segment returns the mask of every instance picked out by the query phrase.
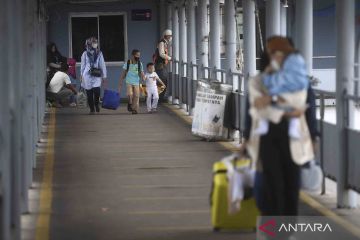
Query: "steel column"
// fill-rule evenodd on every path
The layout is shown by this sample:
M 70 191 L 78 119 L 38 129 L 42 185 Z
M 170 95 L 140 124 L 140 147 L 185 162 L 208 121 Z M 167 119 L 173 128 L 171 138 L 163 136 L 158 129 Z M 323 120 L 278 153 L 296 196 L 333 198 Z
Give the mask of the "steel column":
M 195 7 L 195 0 L 189 0 L 187 6 L 187 64 L 188 62 L 187 77 L 190 78 L 190 77 L 193 79 L 189 79 L 188 83 L 193 80 L 196 80 L 196 73 L 192 67 L 191 68 L 191 63 L 196 64 L 196 28 Z M 188 106 L 189 114 L 192 115 L 192 110 L 191 103 L 194 99 L 190 98 L 192 97 L 192 91 L 191 87 L 193 86 L 192 84 L 188 84 L 187 95 L 188 95 L 188 99 L 192 100 L 187 102 Z
M 213 68 L 221 68 L 220 55 L 220 1 L 218 0 L 211 0 L 210 3 L 210 56 L 210 67 Z
M 12 226 L 11 233 L 13 239 L 20 239 L 20 229 L 21 197 L 20 193 L 21 189 L 21 183 L 23 176 L 21 174 L 21 152 L 23 148 L 23 143 L 21 140 L 22 125 L 23 111 L 21 107 L 23 100 L 23 91 L 22 93 L 24 83 L 23 79 L 24 63 L 24 54 L 25 48 L 24 44 L 25 32 L 24 20 L 26 12 L 24 6 L 23 1 L 19 0 L 8 0 L 7 12 L 9 13 L 8 22 L 10 27 L 9 36 L 8 49 L 10 49 L 8 60 L 9 62 L 8 77 L 10 85 L 9 88 L 9 101 L 11 122 L 10 131 L 11 135 L 10 144 L 11 172 L 11 214 L 10 222 Z M 15 18 L 12 16 L 18 16 Z
M 267 0 L 266 3 L 266 36 L 267 38 L 272 36 L 275 35 L 280 35 L 280 10 L 281 4 L 280 0 Z
M 3 104 L 0 110 L 0 239 L 10 239 L 10 231 L 11 225 L 10 220 L 11 198 L 11 179 L 10 172 L 11 174 L 10 141 L 10 106 L 8 105 L 9 99 L 10 82 L 8 73 L 9 63 L 8 59 L 10 52 L 8 47 L 9 41 L 9 36 L 11 28 L 9 21 L 8 8 L 11 4 L 9 0 L 3 2 L 0 11 L 0 33 L 2 36 L 2 43 L 0 46 L 0 50 L 4 56 L 0 60 L 0 67 L 3 79 L 0 83 L 0 100 Z
M 237 42 L 236 44 L 237 39 L 236 34 L 236 19 L 235 4 L 234 0 L 225 0 L 225 25 L 226 47 L 226 65 L 224 69 L 229 70 L 233 72 L 237 72 L 236 63 L 236 48 Z M 227 79 L 227 83 L 229 84 L 233 84 L 234 89 L 236 89 L 239 82 L 235 81 L 231 81 L 231 79 Z M 230 76 L 226 77 L 229 78 Z
M 313 0 L 301 0 L 296 2 L 296 29 L 295 27 L 296 32 L 295 37 L 296 35 L 296 41 L 295 39 L 296 46 L 304 57 L 307 65 L 310 76 L 312 74 L 313 62 Z
M 280 22 L 281 25 L 280 30 L 280 34 L 283 36 L 287 36 L 287 10 L 288 8 L 283 6 L 283 4 L 280 8 L 280 13 L 281 17 Z
M 159 3 L 159 34 L 161 39 L 164 30 L 166 29 L 167 23 L 167 19 L 166 15 L 167 11 L 166 7 L 165 0 L 160 0 Z
M 255 2 L 252 0 L 244 0 L 243 3 L 244 30 L 244 73 L 245 79 L 244 83 L 246 87 L 248 77 L 256 75 L 256 32 L 255 9 Z
M 339 161 L 337 181 L 337 203 L 338 207 L 356 207 L 357 203 L 356 195 L 353 191 L 349 191 L 346 187 L 347 171 L 348 164 L 346 156 L 347 146 L 345 145 L 346 141 L 346 136 L 345 134 L 347 122 L 344 118 L 346 115 L 346 110 L 344 98 L 344 94 L 350 87 L 350 83 L 353 79 L 354 74 L 355 30 L 355 0 L 349 0 L 345 1 L 341 0 L 336 0 L 336 28 L 337 32 L 336 36 L 337 40 L 336 65 L 336 117 L 338 138 L 341 139 L 339 147 Z
M 173 35 L 172 40 L 172 64 L 173 62 L 172 71 L 173 75 L 172 76 L 172 82 L 173 80 L 172 89 L 172 103 L 177 105 L 178 101 L 175 97 L 175 78 L 177 73 L 178 75 L 178 69 L 175 62 L 177 60 L 179 60 L 179 26 L 178 11 L 177 6 L 174 2 L 172 5 L 172 31 Z
M 200 66 L 208 67 L 209 65 L 209 37 L 208 16 L 208 0 L 199 0 L 198 3 L 199 29 L 198 28 L 199 34 L 199 50 L 198 54 L 199 54 L 198 58 L 200 59 Z M 206 77 L 203 75 L 201 75 L 205 72 L 200 69 L 199 70 L 201 74 L 200 77 Z
M 179 61 L 180 59 L 180 64 L 179 68 L 181 69 L 179 81 L 180 81 L 179 96 L 180 94 L 180 103 L 183 103 L 182 99 L 184 95 L 183 90 L 183 84 L 185 84 L 182 77 L 185 77 L 186 73 L 186 69 L 182 69 L 187 67 L 183 66 L 182 63 L 187 61 L 187 33 L 186 18 L 185 3 L 184 1 L 180 1 L 179 6 L 179 46 L 180 56 Z M 186 109 L 186 105 L 185 104 L 181 104 L 182 108 Z

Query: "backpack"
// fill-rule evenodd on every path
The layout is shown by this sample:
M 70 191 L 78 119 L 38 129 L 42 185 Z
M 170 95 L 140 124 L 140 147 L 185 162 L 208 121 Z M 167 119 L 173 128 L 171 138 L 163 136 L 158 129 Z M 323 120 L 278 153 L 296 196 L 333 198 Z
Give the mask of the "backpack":
M 159 49 L 158 47 L 157 45 L 157 47 L 154 54 L 153 55 L 153 63 L 156 65 L 160 63 L 165 64 L 167 64 L 167 60 L 164 60 L 164 59 L 160 57 Z M 158 46 L 161 42 L 163 42 L 165 44 L 167 44 L 165 40 L 166 39 L 162 39 L 158 42 Z M 165 54 L 168 54 L 168 50 L 169 49 L 165 48 Z
M 140 77 L 141 71 L 141 63 L 139 59 L 138 64 L 138 73 Z M 128 73 L 131 61 L 130 58 L 127 62 L 127 66 L 126 73 Z

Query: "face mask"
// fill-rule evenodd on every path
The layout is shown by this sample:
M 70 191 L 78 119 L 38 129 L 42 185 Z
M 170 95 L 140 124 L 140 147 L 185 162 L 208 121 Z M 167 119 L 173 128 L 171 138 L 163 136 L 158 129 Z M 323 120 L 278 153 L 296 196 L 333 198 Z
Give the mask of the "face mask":
M 92 46 L 95 50 L 98 46 L 98 44 L 97 43 L 93 43 Z
M 135 61 L 139 61 L 140 59 L 140 57 L 134 57 Z
M 172 37 L 169 37 L 168 41 L 171 42 L 172 41 Z
M 276 71 L 280 70 L 280 66 L 278 62 L 275 60 L 271 60 L 271 64 L 270 62 L 272 68 L 274 68 L 272 69 Z

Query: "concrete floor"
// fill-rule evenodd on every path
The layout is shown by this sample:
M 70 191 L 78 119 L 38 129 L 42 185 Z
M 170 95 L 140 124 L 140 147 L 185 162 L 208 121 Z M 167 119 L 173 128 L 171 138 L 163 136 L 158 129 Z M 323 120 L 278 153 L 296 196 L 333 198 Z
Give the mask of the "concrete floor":
M 50 240 L 118 240 L 180 240 L 255 239 L 255 233 L 233 232 L 213 233 L 210 222 L 209 198 L 212 176 L 211 168 L 213 163 L 230 153 L 218 143 L 202 141 L 191 135 L 190 126 L 167 108 L 161 108 L 157 114 L 147 114 L 129 115 L 123 108 L 117 111 L 104 111 L 99 115 L 91 116 L 87 115 L 87 110 L 71 109 L 61 109 L 57 111 L 56 121 L 55 159 L 53 185 L 53 198 L 51 215 Z M 300 215 L 321 215 L 316 211 L 303 203 L 300 206 Z M 29 228 L 24 230 L 28 240 L 34 231 Z M 28 221 L 33 223 L 34 214 L 29 214 Z M 41 174 L 41 160 L 36 174 Z
M 98 239 L 105 240 L 120 239 L 124 240 L 163 239 L 197 239 L 238 239 L 240 234 L 228 233 L 212 234 L 210 222 L 209 197 L 212 175 L 211 168 L 213 163 L 229 153 L 217 143 L 204 142 L 191 135 L 190 128 L 173 114 L 162 109 L 156 114 L 145 114 L 131 115 L 123 111 L 103 111 L 100 115 L 88 116 L 86 111 L 66 109 L 57 111 L 57 121 L 53 191 L 53 208 L 51 220 L 51 240 L 87 240 Z M 241 239 L 255 239 L 255 233 L 243 233 Z

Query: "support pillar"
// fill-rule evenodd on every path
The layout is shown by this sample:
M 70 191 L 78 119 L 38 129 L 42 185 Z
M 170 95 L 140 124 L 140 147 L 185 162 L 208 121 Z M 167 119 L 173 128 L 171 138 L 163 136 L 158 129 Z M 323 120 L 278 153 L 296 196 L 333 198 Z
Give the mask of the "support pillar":
M 185 4 L 186 3 L 182 2 L 179 7 L 179 45 L 180 61 L 186 62 L 187 60 L 187 30 L 186 21 Z
M 166 22 L 167 20 L 166 27 L 168 29 L 173 29 L 172 16 L 172 5 L 169 3 L 167 3 L 166 8 L 167 13 L 166 15 L 167 19 Z M 169 53 L 172 53 L 172 44 L 170 44 L 169 49 L 168 48 Z M 172 72 L 172 64 L 170 64 L 168 66 L 169 68 L 169 72 Z M 168 96 L 171 98 L 173 96 Z M 172 99 L 168 99 L 170 100 Z
M 172 69 L 173 74 L 172 77 L 173 81 L 172 88 L 172 101 L 173 105 L 178 103 L 178 99 L 175 98 L 175 78 L 177 74 L 179 74 L 178 70 L 180 69 L 176 66 L 176 63 L 174 62 L 179 60 L 179 25 L 178 10 L 177 6 L 174 2 L 172 5 L 172 34 L 173 32 L 172 41 L 172 60 L 173 65 Z
M 193 0 L 188 0 L 187 17 L 187 61 L 190 65 L 190 63 L 196 64 L 196 29 L 195 10 L 195 1 Z
M 221 67 L 220 56 L 220 1 L 218 0 L 211 0 L 210 3 L 210 67 L 213 68 L 219 68 Z
M 10 81 L 8 72 L 9 64 L 8 57 L 10 53 L 8 46 L 9 42 L 9 35 L 11 28 L 9 21 L 8 8 L 11 4 L 9 0 L 7 1 L 3 1 L 0 11 L 0 33 L 2 36 L 2 43 L 0 46 L 0 50 L 4 56 L 0 60 L 0 67 L 3 77 L 2 75 L 3 80 L 0 81 L 0 102 L 5 103 L 0 110 L 0 190 L 2 194 L 2 200 L 0 206 L 0 239 L 10 239 L 10 229 L 11 225 L 10 221 L 11 197 L 11 175 L 10 177 L 11 170 L 10 143 L 10 107 L 8 103 L 9 101 L 9 87 Z
M 337 33 L 336 36 L 337 40 L 336 65 L 336 115 L 338 140 L 340 138 L 339 155 L 338 157 L 339 161 L 337 181 L 337 203 L 338 207 L 357 207 L 357 194 L 353 191 L 346 188 L 348 163 L 346 157 L 347 148 L 345 144 L 345 131 L 347 123 L 344 118 L 346 112 L 343 95 L 345 91 L 351 89 L 350 81 L 351 83 L 353 81 L 354 73 L 354 63 L 355 55 L 354 57 L 355 43 L 355 0 L 349 0 L 345 1 L 341 0 L 336 0 L 336 29 Z
M 288 7 L 283 7 L 285 6 L 281 4 L 280 11 L 280 16 L 281 14 L 280 19 L 281 17 L 280 22 L 281 26 L 280 28 L 280 32 L 281 36 L 287 36 L 287 11 Z
M 24 96 L 23 92 L 25 87 L 24 76 L 23 72 L 25 68 L 24 59 L 26 59 L 24 54 L 26 47 L 24 43 L 26 36 L 25 18 L 26 14 L 25 4 L 20 0 L 7 0 L 8 24 L 9 22 L 10 29 L 8 37 L 9 39 L 7 47 L 10 49 L 8 57 L 8 62 L 9 96 L 10 118 L 10 143 L 11 173 L 10 171 L 11 183 L 10 189 L 11 193 L 10 198 L 11 203 L 10 214 L 11 234 L 14 239 L 20 239 L 20 229 L 21 225 L 20 221 L 21 207 L 23 200 L 21 196 L 21 184 L 23 176 L 21 173 L 21 164 L 23 160 L 21 156 L 21 153 L 24 147 L 22 140 L 21 142 L 23 128 L 22 121 L 24 114 L 22 106 L 24 103 Z M 18 16 L 15 18 L 12 16 Z
M 192 94 L 192 90 L 191 88 L 196 86 L 194 81 L 194 84 L 190 84 L 192 80 L 197 80 L 196 76 L 197 74 L 193 67 L 191 67 L 191 64 L 196 64 L 196 28 L 195 7 L 195 0 L 188 0 L 187 9 L 187 57 L 188 69 L 187 73 L 188 78 L 192 77 L 192 79 L 189 79 L 188 83 L 187 94 L 190 95 Z M 188 102 L 188 107 L 189 115 L 192 115 L 192 111 L 191 102 L 195 100 L 190 97 L 187 98 L 192 100 Z
M 281 4 L 280 0 L 267 0 L 266 3 L 266 37 L 268 38 L 274 35 L 279 35 L 281 34 L 280 29 L 280 10 Z
M 244 0 L 243 2 L 244 34 L 244 65 L 245 89 L 247 89 L 247 81 L 250 76 L 254 76 L 256 73 L 256 33 L 255 2 L 252 0 Z
M 296 35 L 295 33 L 296 38 L 295 43 L 296 43 L 296 47 L 304 57 L 307 65 L 309 74 L 312 75 L 313 61 L 313 0 L 301 0 L 296 2 Z
M 208 67 L 209 65 L 209 38 L 208 17 L 208 12 L 207 8 L 208 4 L 208 0 L 198 0 L 198 5 L 199 25 L 199 55 L 198 57 L 200 61 L 200 66 Z M 205 73 L 199 68 L 200 73 L 201 73 L 200 77 L 205 77 L 203 74 Z
M 166 7 L 165 0 L 160 0 L 159 3 L 159 26 L 160 26 L 159 30 L 160 34 L 160 38 L 161 38 L 163 33 L 166 28 L 167 24 L 167 19 L 166 15 L 167 11 Z
M 179 78 L 180 84 L 179 95 L 181 96 L 180 101 L 184 94 L 183 91 L 183 84 L 185 84 L 182 77 L 186 77 L 186 68 L 187 67 L 182 64 L 183 62 L 187 62 L 187 32 L 186 19 L 185 2 L 181 1 L 179 5 L 179 50 L 180 54 L 179 58 L 180 62 L 179 69 L 181 70 L 180 75 L 180 80 Z M 185 104 L 181 104 L 182 108 L 186 109 L 186 105 Z M 180 103 L 182 103 L 181 100 Z
M 232 70 L 230 71 L 235 72 L 237 71 L 236 64 L 236 39 L 237 41 L 236 34 L 236 19 L 235 4 L 234 0 L 225 0 L 225 28 L 226 34 L 225 32 L 226 38 L 226 65 L 225 69 L 228 70 Z M 228 79 L 228 84 L 233 84 L 234 89 L 237 89 L 238 83 L 237 81 L 232 82 L 232 79 Z

